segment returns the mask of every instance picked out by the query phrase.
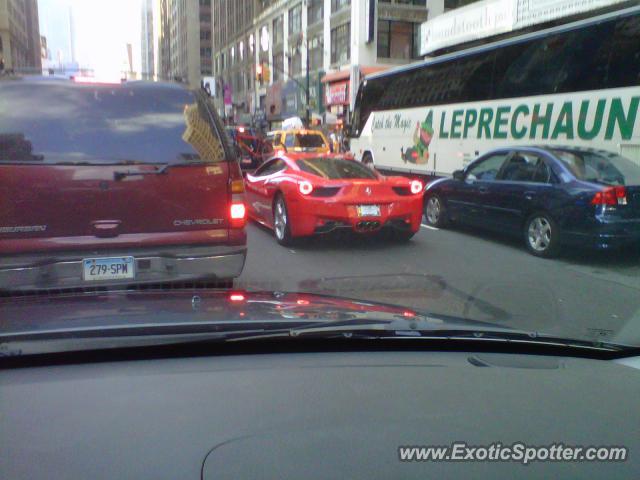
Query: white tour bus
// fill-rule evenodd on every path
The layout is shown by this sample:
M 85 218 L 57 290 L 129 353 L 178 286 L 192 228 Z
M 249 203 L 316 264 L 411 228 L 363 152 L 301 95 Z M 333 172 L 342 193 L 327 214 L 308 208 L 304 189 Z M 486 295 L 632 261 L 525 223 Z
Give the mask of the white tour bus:
M 599 148 L 618 153 L 640 164 L 640 7 L 633 7 L 581 21 L 504 40 L 431 59 L 366 77 L 359 87 L 352 119 L 350 149 L 356 158 L 381 170 L 430 177 L 445 176 L 464 167 L 481 154 L 492 148 L 513 145 L 569 145 Z

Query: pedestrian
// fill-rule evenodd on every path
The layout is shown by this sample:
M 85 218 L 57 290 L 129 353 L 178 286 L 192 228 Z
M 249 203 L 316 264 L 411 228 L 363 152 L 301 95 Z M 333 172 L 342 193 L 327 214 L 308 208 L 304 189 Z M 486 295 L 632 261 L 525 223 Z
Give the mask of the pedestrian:
M 5 65 L 4 62 L 4 60 L 1 56 L 0 58 L 0 74 L 3 74 L 4 72 Z

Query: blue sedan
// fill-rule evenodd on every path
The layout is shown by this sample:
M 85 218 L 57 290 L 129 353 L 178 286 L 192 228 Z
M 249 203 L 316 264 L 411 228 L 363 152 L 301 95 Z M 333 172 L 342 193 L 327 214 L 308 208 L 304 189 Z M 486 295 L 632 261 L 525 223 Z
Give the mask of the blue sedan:
M 529 251 L 536 256 L 551 257 L 557 254 L 561 246 L 566 245 L 604 249 L 640 242 L 640 166 L 628 159 L 607 151 L 583 148 L 554 146 L 550 147 L 520 147 L 496 149 L 485 154 L 462 170 L 454 172 L 453 177 L 436 180 L 427 186 L 425 196 L 425 215 L 427 223 L 435 227 L 445 227 L 450 222 L 471 225 L 522 236 Z

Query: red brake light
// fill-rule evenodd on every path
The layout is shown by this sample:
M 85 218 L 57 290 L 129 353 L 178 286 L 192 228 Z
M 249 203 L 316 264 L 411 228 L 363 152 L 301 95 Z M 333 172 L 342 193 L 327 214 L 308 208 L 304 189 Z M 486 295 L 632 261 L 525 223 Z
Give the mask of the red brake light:
M 417 194 L 423 191 L 423 185 L 421 181 L 419 180 L 412 180 L 410 186 L 410 190 L 412 194 Z
M 230 208 L 231 218 L 233 220 L 237 220 L 244 219 L 246 214 L 246 208 L 244 204 L 245 203 L 233 203 Z
M 309 195 L 313 190 L 313 185 L 308 181 L 303 181 L 299 183 L 299 190 L 301 194 L 305 195 Z
M 245 296 L 242 294 L 238 293 L 234 293 L 230 295 L 229 299 L 233 302 L 241 302 L 245 300 Z
M 616 186 L 614 187 L 609 187 L 596 193 L 593 198 L 591 202 L 592 205 L 608 205 L 606 206 L 627 205 L 626 188 L 623 186 Z
M 244 228 L 246 221 L 246 208 L 244 202 L 240 203 L 238 202 L 233 202 L 230 206 L 230 224 L 231 228 Z

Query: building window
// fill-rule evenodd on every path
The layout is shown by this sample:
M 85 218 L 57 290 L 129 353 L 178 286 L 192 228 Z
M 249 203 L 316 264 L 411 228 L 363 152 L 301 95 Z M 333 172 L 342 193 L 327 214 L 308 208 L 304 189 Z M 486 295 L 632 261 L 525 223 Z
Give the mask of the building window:
M 464 6 L 468 5 L 475 2 L 480 0 L 444 0 L 444 6 L 445 10 L 458 8 Z
M 351 0 L 331 0 L 331 12 L 334 13 L 341 10 L 351 5 Z
M 323 68 L 323 35 L 319 35 L 309 40 L 309 53 L 310 57 L 309 62 L 310 66 L 310 70 L 315 70 Z
M 289 10 L 289 35 L 297 33 L 301 31 L 301 22 L 302 6 L 303 5 L 299 4 L 293 8 Z
M 283 71 L 284 69 L 284 55 L 283 51 L 273 52 L 272 69 L 272 75 L 274 81 L 278 81 L 282 79 L 284 75 Z
M 416 23 L 384 20 L 379 20 L 378 25 L 377 48 L 377 54 L 379 58 L 410 59 L 417 58 L 418 54 L 419 36 L 420 25 Z
M 200 14 L 200 22 L 203 23 L 211 23 L 211 15 L 209 14 Z
M 283 40 L 283 17 L 280 15 L 273 20 L 272 40 L 272 44 L 275 45 L 281 43 Z
M 199 0 L 199 4 L 205 6 L 209 6 L 211 4 L 211 0 Z
M 420 6 L 426 6 L 426 0 L 396 0 L 396 3 L 401 4 L 411 5 Z
M 323 10 L 324 0 L 309 0 L 308 5 L 308 12 L 307 14 L 308 18 L 307 22 L 309 26 L 315 23 L 319 22 L 323 20 Z
M 294 48 L 291 52 L 288 58 L 289 74 L 290 77 L 300 76 L 302 72 L 301 66 L 302 68 L 301 50 L 298 48 Z
M 200 39 L 203 40 L 210 40 L 211 38 L 211 31 L 209 30 L 201 30 L 200 33 Z
M 345 24 L 331 30 L 331 63 L 342 63 L 347 62 L 350 58 L 350 24 Z

